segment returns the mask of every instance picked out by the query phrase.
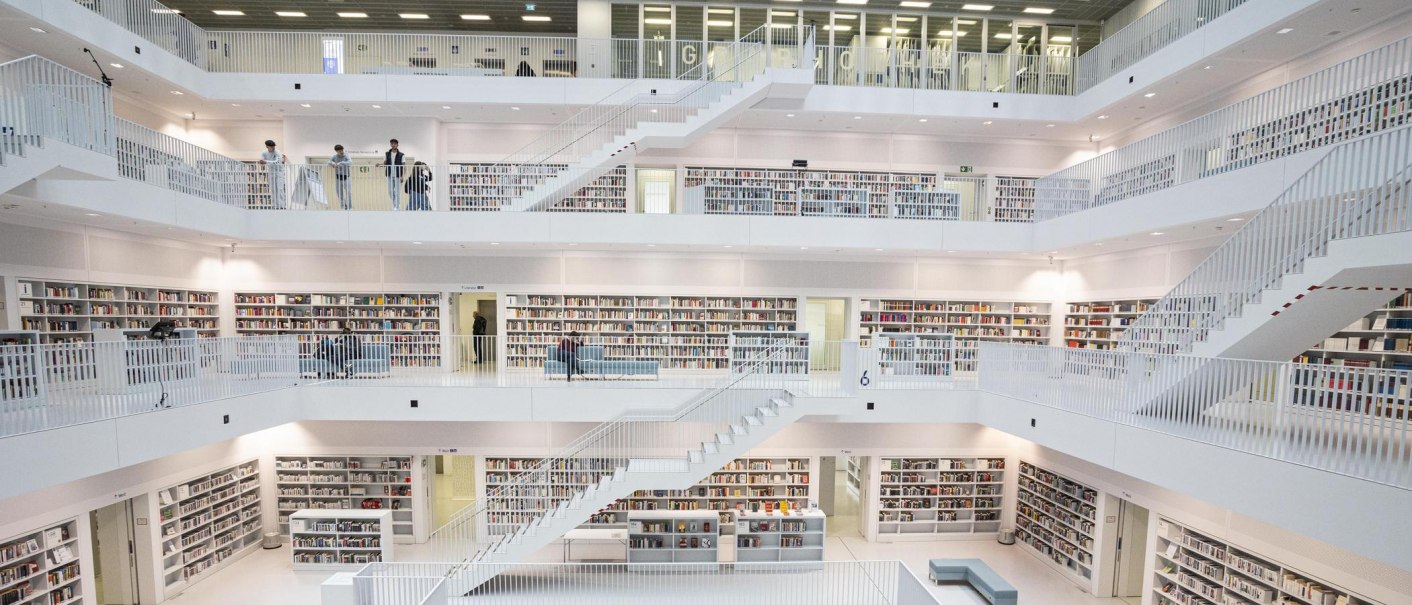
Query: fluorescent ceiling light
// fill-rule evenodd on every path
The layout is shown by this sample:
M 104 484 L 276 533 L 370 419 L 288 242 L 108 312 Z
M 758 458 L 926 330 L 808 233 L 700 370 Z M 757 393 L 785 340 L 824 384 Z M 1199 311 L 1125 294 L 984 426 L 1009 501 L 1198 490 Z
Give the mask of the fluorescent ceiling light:
M 730 27 L 734 25 L 733 21 L 715 20 L 707 21 L 707 27 Z
M 862 116 L 853 116 L 854 121 L 855 120 L 858 120 L 862 118 Z
M 1046 126 L 1047 128 L 1051 128 L 1055 127 L 1055 124 L 1047 124 Z
M 906 34 L 910 32 L 910 30 L 906 28 L 899 28 L 895 30 L 891 28 L 882 28 L 880 32 L 885 34 L 889 33 L 893 33 L 901 35 Z
M 924 123 L 928 121 L 928 119 L 926 118 L 923 118 L 919 119 L 919 122 L 923 122 Z
M 734 9 L 722 8 L 708 8 L 708 14 L 723 14 L 732 15 L 735 13 Z
M 993 9 L 993 5 L 973 4 L 966 4 L 962 6 L 962 10 L 983 11 L 989 11 Z
M 513 106 L 510 108 L 514 111 L 520 111 L 521 109 L 521 108 L 517 106 Z
M 777 29 L 790 28 L 798 27 L 793 23 L 771 23 L 769 27 Z
M 212 10 L 213 14 L 220 16 L 244 16 L 243 11 L 237 10 Z
M 178 95 L 180 95 L 178 96 L 185 94 L 182 92 L 177 90 L 173 90 L 172 89 L 171 94 Z
M 672 9 L 669 7 L 644 7 L 643 10 L 645 12 L 665 12 L 670 13 Z
M 941 30 L 936 33 L 937 36 L 944 37 L 949 37 L 953 36 L 960 37 L 965 36 L 969 33 L 966 31 L 959 31 L 954 33 L 950 30 Z
M 1150 92 L 1145 94 L 1144 93 L 1144 97 L 1149 98 L 1155 97 L 1156 93 L 1154 92 Z
M 1294 31 L 1293 28 L 1282 28 L 1275 33 L 1280 34 L 1286 34 L 1291 32 Z
M 1072 37 L 1068 36 L 1053 36 L 1050 38 L 1050 42 L 1055 43 L 1068 43 L 1072 42 Z
M 648 18 L 643 20 L 645 24 L 654 25 L 670 25 L 673 21 L 669 18 Z
M 110 63 L 110 66 L 116 68 L 121 69 L 125 67 L 125 66 L 119 63 Z
M 1037 14 L 1048 15 L 1054 13 L 1056 9 L 1048 8 L 1032 7 L 1028 7 L 1023 10 L 1024 13 L 1033 14 Z
M 447 110 L 452 109 L 450 108 L 452 107 L 443 105 L 442 108 L 443 110 Z
M 989 125 L 993 124 L 993 121 L 987 121 L 983 122 L 983 125 Z
M 459 16 L 462 20 L 475 21 L 488 21 L 492 18 L 488 15 L 484 14 L 463 14 Z
M 791 113 L 787 114 L 786 113 L 786 117 L 793 118 L 791 117 L 795 117 L 795 114 Z
M 772 16 L 783 17 L 794 17 L 798 14 L 793 11 L 780 11 L 772 11 L 771 14 Z
M 341 18 L 366 18 L 368 17 L 367 13 L 363 12 L 338 12 L 337 16 Z
M 551 21 L 551 17 L 547 16 L 537 15 L 523 15 L 522 18 L 523 21 L 532 22 L 547 22 Z
M 374 104 L 374 105 L 370 106 L 374 109 L 379 109 L 383 108 L 379 105 Z
M 866 5 L 868 0 L 837 0 L 838 4 L 861 5 Z
M 835 14 L 834 17 L 835 20 L 855 20 L 859 17 L 855 14 Z
M 420 20 L 429 19 L 429 16 L 427 14 L 419 13 L 399 13 L 399 17 L 403 19 L 416 20 Z
M 1243 218 L 1237 217 L 1235 218 L 1227 219 L 1227 222 L 1239 222 L 1244 220 Z
M 299 105 L 304 108 L 310 108 L 311 106 L 311 104 L 304 103 Z
M 978 22 L 974 20 L 964 19 L 957 19 L 955 22 L 959 25 L 974 25 L 978 23 Z
M 1164 232 L 1151 232 L 1150 235 L 1155 236 L 1159 236 L 1164 235 Z
M 275 14 L 280 17 L 297 18 L 307 17 L 307 13 L 300 11 L 275 11 Z
M 1097 117 L 1097 119 L 1102 120 L 1104 120 L 1108 118 L 1110 116 L 1106 115 L 1101 115 Z
M 829 30 L 838 31 L 850 31 L 852 26 L 846 25 L 825 25 L 825 29 Z
M 994 38 L 999 39 L 1009 40 L 1013 37 L 1011 33 L 998 33 L 994 35 Z
M 904 1 L 900 2 L 900 6 L 910 8 L 929 8 L 932 3 L 930 2 Z
M 896 19 L 897 22 L 915 22 L 919 19 L 916 17 L 897 16 Z

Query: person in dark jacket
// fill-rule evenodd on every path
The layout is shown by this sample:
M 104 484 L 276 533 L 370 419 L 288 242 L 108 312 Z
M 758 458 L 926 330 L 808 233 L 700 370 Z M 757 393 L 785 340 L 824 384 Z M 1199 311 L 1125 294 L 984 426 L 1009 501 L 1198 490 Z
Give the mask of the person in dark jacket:
M 405 190 L 408 195 L 408 211 L 430 211 L 429 195 L 430 183 L 433 178 L 432 173 L 429 168 L 424 162 L 416 161 L 405 183 Z
M 566 337 L 562 338 L 558 344 L 557 353 L 560 361 L 564 363 L 566 368 L 566 381 L 571 382 L 573 374 L 578 373 L 578 348 L 583 345 L 576 331 L 571 331 Z
M 402 181 L 404 174 L 404 155 L 399 149 L 399 141 L 391 138 L 389 150 L 385 154 L 384 161 L 377 166 L 384 166 L 388 183 L 388 193 L 393 211 L 400 210 L 401 196 L 403 189 Z
M 353 373 L 353 361 L 361 357 L 361 340 L 352 332 L 351 328 L 344 326 L 341 331 L 337 344 L 337 353 L 338 359 L 335 366 L 344 373 L 346 377 L 351 378 Z
M 473 314 L 473 324 L 472 328 L 473 340 L 473 345 L 475 356 L 475 364 L 481 364 L 484 358 L 484 343 L 486 339 L 487 325 L 487 319 L 476 310 Z

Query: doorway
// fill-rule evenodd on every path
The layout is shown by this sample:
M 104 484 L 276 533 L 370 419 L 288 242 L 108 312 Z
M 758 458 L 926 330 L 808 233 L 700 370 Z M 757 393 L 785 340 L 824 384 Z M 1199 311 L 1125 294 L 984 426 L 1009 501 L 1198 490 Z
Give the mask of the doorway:
M 1114 498 L 1117 502 L 1117 513 L 1115 553 L 1115 565 L 1113 579 L 1113 595 L 1130 605 L 1141 605 L 1142 599 L 1147 549 L 1148 524 L 1150 515 L 1147 509 L 1124 499 Z
M 453 371 L 494 375 L 498 356 L 498 311 L 497 294 L 492 292 L 475 292 L 471 293 L 452 293 L 452 301 L 456 342 L 453 348 L 455 356 L 452 366 Z M 481 336 L 474 335 L 474 327 L 477 312 L 485 321 L 485 333 Z
M 434 470 L 432 480 L 428 482 L 431 488 L 429 500 L 432 504 L 432 524 L 434 528 L 440 528 L 447 524 L 456 513 L 473 503 L 476 497 L 476 468 L 475 455 L 438 455 L 434 457 Z
M 960 221 L 980 221 L 987 220 L 985 203 L 986 181 L 986 175 L 966 174 L 947 174 L 942 177 L 942 190 L 958 194 Z
M 809 335 L 811 370 L 830 371 L 839 371 L 841 362 L 841 341 L 847 337 L 847 300 L 842 298 L 807 298 L 805 308 L 805 330 Z
M 95 589 L 100 605 L 134 605 L 140 602 L 139 579 L 136 556 L 136 537 L 134 533 L 133 500 L 125 500 L 90 512 L 90 524 L 91 540 L 94 551 L 94 565 Z
M 861 537 L 861 505 L 864 488 L 862 484 L 864 457 L 842 455 L 820 457 L 820 508 L 827 516 L 827 532 L 829 537 Z
M 675 212 L 676 170 L 672 169 L 655 169 L 637 168 L 636 172 L 637 190 L 637 211 L 641 213 L 668 214 Z

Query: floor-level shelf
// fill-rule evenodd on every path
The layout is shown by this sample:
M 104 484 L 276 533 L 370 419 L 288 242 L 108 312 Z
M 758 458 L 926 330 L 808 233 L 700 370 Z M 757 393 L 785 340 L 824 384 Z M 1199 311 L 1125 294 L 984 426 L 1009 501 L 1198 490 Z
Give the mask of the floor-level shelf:
M 1099 300 L 1068 303 L 1064 321 L 1064 340 L 1066 346 L 1072 348 L 1106 350 L 1114 348 L 1120 335 L 1155 303 L 1158 299 L 1119 299 L 1115 300 Z
M 393 524 L 393 512 L 386 510 L 300 510 L 289 516 L 291 562 L 294 570 L 356 569 L 370 563 L 392 562 Z
M 83 599 L 82 578 L 86 572 L 81 568 L 79 544 L 80 536 L 79 525 L 77 519 L 70 519 L 59 523 L 9 538 L 0 543 L 0 602 L 8 605 L 51 604 L 77 603 Z
M 18 312 L 22 329 L 38 332 L 43 343 L 92 342 L 94 331 L 104 329 L 147 330 L 159 320 L 168 319 L 181 328 L 193 328 L 200 337 L 218 337 L 220 321 L 217 294 L 213 291 L 165 287 L 152 287 L 23 278 L 18 281 Z
M 733 331 L 730 336 L 729 342 L 731 371 L 737 373 L 767 374 L 803 377 L 808 375 L 810 366 L 809 332 L 797 331 Z
M 390 513 L 389 524 L 393 539 L 400 543 L 413 543 L 416 533 L 417 481 L 416 458 L 411 456 L 278 455 L 275 459 L 278 522 L 282 534 L 290 534 L 289 518 L 298 510 L 384 510 Z
M 878 459 L 880 468 L 876 473 L 877 483 L 876 499 L 867 507 L 874 515 L 870 532 L 877 541 L 927 540 L 998 532 L 1001 524 L 1005 462 L 1004 457 L 883 457 Z
M 439 367 L 442 362 L 442 294 L 434 292 L 394 292 L 266 291 L 235 293 L 235 332 L 244 335 L 296 334 L 301 336 L 301 355 L 314 356 L 322 339 L 338 336 L 344 327 L 351 329 L 363 343 L 387 345 L 392 367 Z
M 1063 572 L 1073 577 L 1077 583 L 1091 591 L 1096 572 L 1096 554 L 1098 550 L 1098 491 L 1061 475 L 1022 460 L 1019 469 L 1015 524 L 1016 541 L 1040 556 L 1042 560 L 1051 561 Z
M 647 510 L 627 512 L 628 533 L 629 537 L 627 555 L 628 563 L 716 563 L 719 559 L 720 523 L 717 514 L 711 511 L 659 511 Z
M 867 336 L 878 333 L 949 334 L 955 338 L 955 352 L 953 356 L 953 369 L 958 372 L 974 372 L 976 368 L 977 342 L 984 341 L 1048 345 L 1050 325 L 1050 303 L 979 300 L 915 299 L 862 299 L 860 315 L 860 335 Z
M 826 518 L 823 512 L 816 510 L 795 510 L 788 513 L 746 513 L 739 515 L 735 525 L 735 561 L 747 563 L 754 562 L 780 562 L 823 561 L 826 535 Z
M 258 459 L 248 461 L 197 477 L 157 491 L 154 498 L 157 508 L 157 541 L 165 593 L 169 598 L 259 547 L 262 536 L 260 481 Z

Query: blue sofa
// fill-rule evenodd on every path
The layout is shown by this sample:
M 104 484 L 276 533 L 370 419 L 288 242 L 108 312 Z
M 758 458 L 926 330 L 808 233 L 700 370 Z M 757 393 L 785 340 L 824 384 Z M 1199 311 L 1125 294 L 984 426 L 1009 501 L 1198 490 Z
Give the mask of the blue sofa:
M 357 358 L 349 360 L 353 377 L 385 377 L 391 374 L 391 346 L 386 344 L 362 343 Z M 341 377 L 345 374 L 344 368 L 338 368 L 331 360 L 313 356 L 300 358 L 300 369 L 301 375 L 317 377 L 331 375 Z
M 968 583 L 992 605 L 1018 605 L 1018 591 L 1011 585 L 979 559 L 934 559 L 929 561 L 929 578 L 936 582 L 949 581 L 963 581 Z
M 578 368 L 580 374 L 602 377 L 645 376 L 656 379 L 659 374 L 659 362 L 655 360 L 629 360 L 605 358 L 605 347 L 597 345 L 585 345 L 577 348 Z M 547 377 L 565 377 L 567 370 L 567 364 L 559 359 L 557 344 L 547 347 L 544 372 Z

